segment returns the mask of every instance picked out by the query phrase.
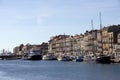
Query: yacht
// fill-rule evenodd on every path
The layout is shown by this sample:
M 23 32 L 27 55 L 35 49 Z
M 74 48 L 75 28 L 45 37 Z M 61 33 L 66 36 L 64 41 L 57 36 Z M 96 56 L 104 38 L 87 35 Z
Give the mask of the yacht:
M 26 54 L 23 56 L 23 59 L 28 60 L 41 60 L 42 59 L 42 55 L 39 53 L 42 51 L 38 50 L 31 50 L 33 51 L 29 51 L 31 52 Z

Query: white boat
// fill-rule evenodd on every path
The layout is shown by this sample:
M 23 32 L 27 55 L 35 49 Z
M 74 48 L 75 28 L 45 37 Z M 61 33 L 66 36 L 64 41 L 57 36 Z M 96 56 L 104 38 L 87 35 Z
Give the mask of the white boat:
M 26 54 L 23 56 L 23 59 L 28 60 L 41 60 L 42 59 L 42 55 L 40 54 L 40 50 L 31 50 L 33 51 L 29 51 L 31 52 Z
M 66 56 L 61 56 L 56 59 L 59 61 L 72 61 L 72 59 L 70 57 Z
M 42 60 L 57 60 L 53 55 L 49 54 L 45 55 L 43 55 Z
M 86 55 L 85 57 L 84 55 L 83 61 L 88 62 L 96 62 L 96 56 L 90 56 Z

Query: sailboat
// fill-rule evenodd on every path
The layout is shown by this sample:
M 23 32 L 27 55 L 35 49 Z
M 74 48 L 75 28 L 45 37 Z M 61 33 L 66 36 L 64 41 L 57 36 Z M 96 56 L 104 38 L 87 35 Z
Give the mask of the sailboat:
M 104 55 L 103 52 L 103 48 L 102 46 L 102 51 L 101 55 L 97 57 L 96 62 L 99 63 L 105 63 L 103 64 L 107 63 L 107 64 L 111 63 L 111 57 L 107 55 Z M 101 13 L 99 13 L 100 21 L 100 27 L 101 33 L 100 31 L 101 35 L 101 41 L 103 47 L 102 36 L 102 26 Z

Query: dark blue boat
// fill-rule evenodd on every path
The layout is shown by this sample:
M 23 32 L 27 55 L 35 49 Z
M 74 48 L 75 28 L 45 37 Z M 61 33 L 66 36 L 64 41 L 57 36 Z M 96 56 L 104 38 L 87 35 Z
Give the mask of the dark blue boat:
M 83 57 L 81 56 L 76 56 L 74 60 L 73 58 L 73 61 L 80 62 L 84 61 L 83 60 Z

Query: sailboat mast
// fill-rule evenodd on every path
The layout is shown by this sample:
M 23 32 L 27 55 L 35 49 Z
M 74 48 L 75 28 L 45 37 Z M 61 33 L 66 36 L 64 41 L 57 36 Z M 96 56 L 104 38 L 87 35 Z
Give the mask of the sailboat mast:
M 64 32 L 64 52 L 63 53 L 65 57 L 66 54 L 66 34 Z
M 93 32 L 93 18 L 91 21 L 92 30 Z
M 93 46 L 92 51 L 94 55 L 94 39 L 93 28 L 93 20 L 91 20 L 91 24 L 92 30 L 92 34 Z
M 101 42 L 102 46 L 101 44 L 102 53 L 101 53 L 103 56 L 103 43 L 102 38 L 103 40 L 102 31 L 102 23 L 101 12 L 99 13 L 100 25 L 100 30 L 101 38 Z
M 100 25 L 100 30 L 102 30 L 102 23 L 101 12 L 99 13 Z

